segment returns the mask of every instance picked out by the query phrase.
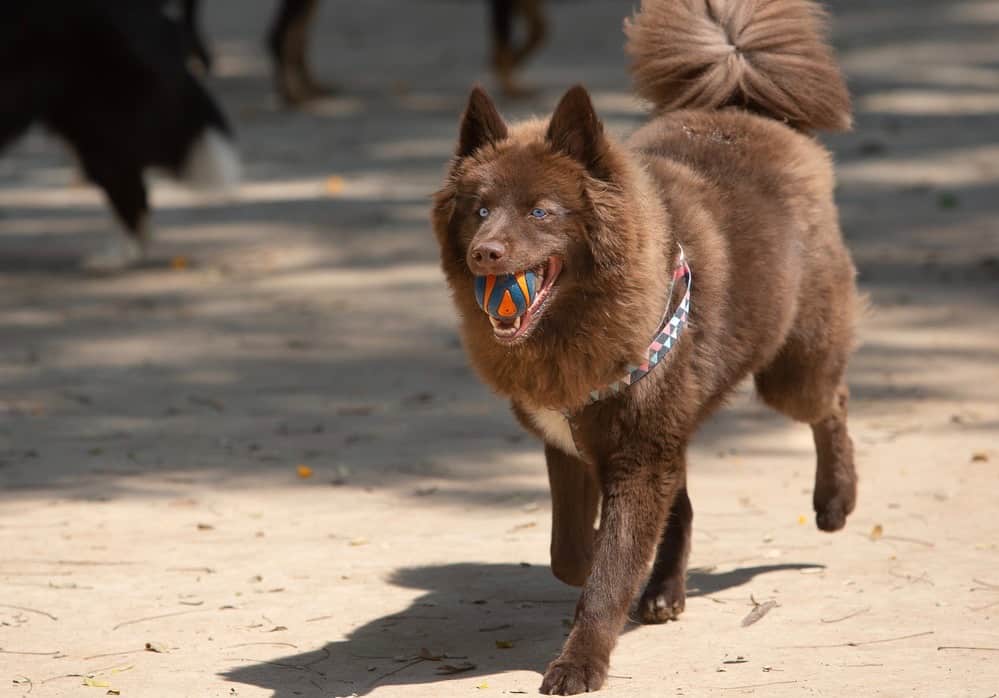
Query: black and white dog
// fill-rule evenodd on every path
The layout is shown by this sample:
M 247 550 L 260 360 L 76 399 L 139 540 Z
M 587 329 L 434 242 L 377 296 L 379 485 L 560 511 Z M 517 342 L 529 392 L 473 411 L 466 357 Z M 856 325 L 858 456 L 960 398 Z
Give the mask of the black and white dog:
M 187 68 L 184 36 L 179 24 L 164 14 L 161 0 L 3 0 L 0 4 L 0 150 L 6 147 L 34 124 L 40 124 L 66 142 L 76 156 L 86 177 L 102 189 L 128 235 L 117 237 L 107 249 L 83 262 L 89 269 L 108 270 L 126 266 L 141 259 L 149 235 L 147 223 L 149 205 L 144 174 L 151 169 L 164 171 L 198 189 L 229 189 L 239 179 L 239 162 L 233 147 L 231 130 L 218 104 Z

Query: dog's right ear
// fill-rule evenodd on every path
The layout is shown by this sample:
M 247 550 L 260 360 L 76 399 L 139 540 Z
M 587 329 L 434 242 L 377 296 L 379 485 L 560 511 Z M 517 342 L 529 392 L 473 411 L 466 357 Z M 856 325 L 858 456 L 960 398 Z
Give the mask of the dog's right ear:
M 461 121 L 459 141 L 456 152 L 457 157 L 466 157 L 484 145 L 506 139 L 508 132 L 507 126 L 491 98 L 480 86 L 476 85 L 470 93 L 468 102 Z

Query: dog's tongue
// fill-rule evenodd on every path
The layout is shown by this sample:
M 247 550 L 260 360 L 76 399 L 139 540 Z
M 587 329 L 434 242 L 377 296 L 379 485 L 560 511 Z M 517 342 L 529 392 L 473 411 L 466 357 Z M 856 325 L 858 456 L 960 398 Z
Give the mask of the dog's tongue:
M 477 303 L 491 318 L 503 324 L 513 325 L 515 321 L 526 313 L 537 294 L 537 275 L 532 271 L 522 271 L 515 274 L 478 276 L 475 280 L 475 292 Z

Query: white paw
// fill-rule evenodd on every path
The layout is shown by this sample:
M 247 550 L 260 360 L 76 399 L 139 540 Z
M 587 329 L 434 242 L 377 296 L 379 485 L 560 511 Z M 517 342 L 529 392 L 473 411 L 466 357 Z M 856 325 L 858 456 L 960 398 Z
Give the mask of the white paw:
M 83 269 L 91 272 L 104 273 L 122 270 L 133 265 L 141 260 L 144 256 L 144 246 L 131 237 L 116 236 L 101 250 L 85 257 L 82 262 Z
M 213 128 L 209 127 L 202 132 L 190 148 L 185 161 L 181 175 L 183 180 L 193 189 L 222 193 L 231 193 L 238 187 L 241 167 L 238 155 L 228 136 Z

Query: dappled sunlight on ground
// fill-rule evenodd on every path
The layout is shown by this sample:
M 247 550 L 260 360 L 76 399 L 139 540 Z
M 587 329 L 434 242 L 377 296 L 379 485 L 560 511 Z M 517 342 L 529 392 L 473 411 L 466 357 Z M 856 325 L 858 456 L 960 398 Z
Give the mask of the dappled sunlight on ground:
M 141 268 L 111 277 L 86 276 L 76 262 L 115 230 L 97 190 L 72 184 L 75 171 L 59 147 L 37 132 L 0 156 L 0 540 L 0 645 L 1 680 L 30 677 L 34 695 L 79 695 L 81 673 L 96 672 L 124 695 L 321 696 L 357 694 L 423 696 L 537 690 L 540 672 L 562 641 L 576 596 L 547 570 L 549 507 L 541 447 L 476 378 L 462 351 L 428 219 L 430 198 L 446 168 L 468 84 L 485 78 L 484 2 L 374 0 L 323 5 L 316 34 L 316 67 L 342 92 L 300 114 L 276 107 L 262 45 L 270 4 L 209 0 L 204 17 L 221 67 L 209 80 L 234 120 L 247 178 L 234 196 L 206 198 L 157 181 L 151 257 Z M 923 696 L 994 688 L 988 652 L 936 650 L 940 646 L 994 646 L 999 558 L 994 503 L 999 481 L 999 228 L 997 117 L 999 2 L 846 2 L 831 5 L 834 31 L 856 99 L 856 130 L 827 139 L 837 160 L 842 224 L 871 304 L 850 369 L 852 428 L 861 478 L 860 504 L 846 531 L 830 536 L 815 532 L 811 504 L 814 450 L 810 430 L 763 409 L 747 384 L 701 432 L 690 453 L 690 484 L 695 514 L 690 600 L 683 621 L 656 628 L 629 627 L 613 660 L 609 695 L 698 695 L 766 683 L 766 696 L 835 691 L 864 696 L 876 685 Z M 553 42 L 524 75 L 538 95 L 500 104 L 506 115 L 544 114 L 570 83 L 585 82 L 613 134 L 627 134 L 644 116 L 629 90 L 619 24 L 628 7 L 600 0 L 552 3 Z M 780 603 L 755 626 L 742 628 L 752 598 Z M 462 661 L 476 666 L 449 676 L 437 668 Z M 161 643 L 169 652 L 144 652 L 145 642 Z

